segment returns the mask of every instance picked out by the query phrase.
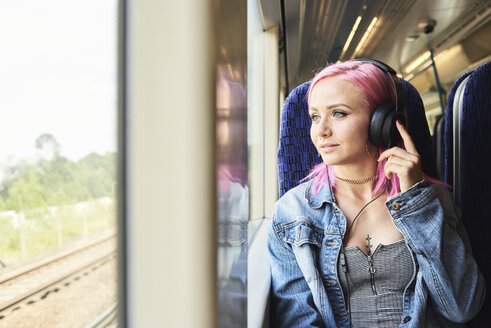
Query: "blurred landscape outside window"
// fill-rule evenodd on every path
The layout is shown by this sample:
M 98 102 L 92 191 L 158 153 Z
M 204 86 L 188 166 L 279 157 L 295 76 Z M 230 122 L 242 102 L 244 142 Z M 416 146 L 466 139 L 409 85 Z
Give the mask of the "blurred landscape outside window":
M 55 0 L 40 1 L 28 0 L 10 1 L 0 0 L 0 40 L 2 47 L 0 54 L 0 181 L 0 259 L 5 265 L 22 258 L 31 257 L 46 250 L 58 247 L 72 240 L 115 226 L 116 150 L 116 17 L 116 0 L 71 1 Z
M 117 128 L 117 0 L 18 0 L 14 1 L 0 0 L 0 135 L 0 327 L 84 327 L 109 308 L 115 308 L 117 288 L 116 262 Z M 45 267 L 34 272 L 25 270 L 41 264 Z M 96 246 L 91 252 L 79 250 Z M 36 284 L 39 292 L 30 294 Z

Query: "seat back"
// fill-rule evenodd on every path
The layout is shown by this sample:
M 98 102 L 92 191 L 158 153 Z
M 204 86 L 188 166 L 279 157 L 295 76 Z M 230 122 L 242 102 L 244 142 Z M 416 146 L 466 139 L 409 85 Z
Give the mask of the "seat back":
M 281 197 L 285 192 L 299 184 L 300 180 L 306 177 L 313 166 L 322 162 L 310 138 L 310 130 L 311 122 L 308 113 L 308 107 L 306 95 L 311 82 L 306 82 L 294 89 L 285 100 L 282 112 L 280 127 L 280 135 L 278 156 L 279 193 Z M 438 178 L 431 136 L 427 123 L 422 100 L 416 89 L 408 82 L 401 79 L 404 96 L 405 108 L 408 130 L 422 159 L 422 167 L 424 172 L 431 177 Z
M 283 109 L 281 115 L 279 145 L 277 157 L 278 157 L 278 171 L 279 193 L 280 198 L 286 192 L 297 185 L 301 179 L 305 178 L 311 168 L 315 165 L 322 162 L 310 138 L 310 129 L 311 123 L 308 112 L 308 106 L 306 96 L 311 81 L 308 81 L 293 89 L 284 102 Z
M 468 77 L 472 72 L 467 72 L 460 77 L 454 84 L 449 93 L 443 126 L 443 151 L 440 165 L 441 177 L 442 181 L 443 181 L 450 185 L 453 185 L 453 117 L 453 105 L 456 91 L 459 86 L 464 79 Z
M 405 113 L 407 121 L 407 129 L 412 139 L 421 158 L 422 169 L 424 173 L 432 178 L 437 179 L 439 178 L 436 162 L 436 157 L 434 151 L 430 130 L 427 121 L 424 106 L 421 97 L 415 87 L 405 80 L 401 79 L 404 93 L 405 105 Z
M 443 140 L 443 132 L 444 116 L 441 114 L 437 116 L 433 129 L 433 137 L 432 135 L 433 147 L 435 156 L 439 179 L 441 179 L 442 175 L 441 169 L 442 167 Z
M 491 182 L 491 115 L 491 61 L 476 69 L 463 75 L 454 85 L 449 97 L 445 119 L 444 144 L 444 152 L 443 179 L 454 187 L 454 197 L 461 210 L 463 223 L 468 233 L 474 256 L 487 283 L 487 299 L 483 309 L 474 321 L 472 326 L 479 327 L 484 327 L 488 325 L 491 318 L 491 304 L 490 300 L 491 284 L 491 249 L 489 245 L 489 235 L 491 231 L 490 211 L 487 205 L 491 198 L 490 186 Z

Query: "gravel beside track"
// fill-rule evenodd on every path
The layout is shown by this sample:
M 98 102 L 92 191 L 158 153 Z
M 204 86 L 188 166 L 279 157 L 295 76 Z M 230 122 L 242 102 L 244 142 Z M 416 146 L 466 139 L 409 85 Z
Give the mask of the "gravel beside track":
M 117 282 L 116 259 L 114 258 L 101 264 L 95 265 L 79 274 L 48 289 L 49 293 L 43 292 L 27 299 L 16 306 L 1 313 L 0 316 L 4 316 L 0 321 L 0 328 L 6 327 L 31 328 L 71 328 L 84 327 L 90 323 L 112 304 L 117 300 Z

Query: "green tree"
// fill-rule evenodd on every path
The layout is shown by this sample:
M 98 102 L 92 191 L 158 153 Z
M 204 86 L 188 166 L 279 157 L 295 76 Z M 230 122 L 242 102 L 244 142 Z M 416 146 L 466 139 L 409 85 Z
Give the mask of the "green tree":
M 60 156 L 60 149 L 61 149 L 60 145 L 56 139 L 52 134 L 46 133 L 41 135 L 36 139 L 35 144 L 37 149 L 41 151 L 42 158 L 49 160 L 56 158 Z
M 49 205 L 57 205 L 73 203 L 88 193 L 83 190 L 83 186 L 78 181 L 79 170 L 74 162 L 62 156 L 58 156 L 49 161 L 41 159 L 38 163 L 38 166 L 41 173 L 41 177 L 43 188 L 43 195 Z
M 7 204 L 7 208 L 13 210 L 18 211 L 45 207 L 46 203 L 43 194 L 43 187 L 41 183 L 39 174 L 31 164 L 23 170 L 22 174 L 17 177 L 9 188 L 9 196 L 6 202 Z
M 35 163 L 29 163 L 25 161 L 4 168 L 4 178 L 0 186 L 0 209 L 11 209 L 16 210 L 32 208 L 37 206 L 42 207 L 49 205 L 63 205 L 113 195 L 116 175 L 116 153 L 108 153 L 101 155 L 94 152 L 89 154 L 76 162 L 60 155 L 60 145 L 52 134 L 43 134 L 36 139 L 36 148 L 42 151 L 42 157 Z
M 96 153 L 92 153 L 79 160 L 77 164 L 80 170 L 81 179 L 83 183 L 88 189 L 91 198 L 98 198 L 111 195 L 114 181 L 115 179 L 115 153 L 108 153 L 103 156 Z

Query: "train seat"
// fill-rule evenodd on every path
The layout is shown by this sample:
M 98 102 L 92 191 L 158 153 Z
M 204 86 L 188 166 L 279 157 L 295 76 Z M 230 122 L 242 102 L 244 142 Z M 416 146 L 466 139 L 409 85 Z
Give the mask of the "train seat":
M 284 102 L 280 126 L 280 137 L 278 153 L 278 169 L 279 191 L 280 196 L 290 189 L 298 185 L 299 181 L 305 177 L 313 166 L 321 161 L 310 138 L 310 128 L 311 122 L 308 113 L 308 107 L 306 99 L 306 95 L 310 82 L 305 82 L 291 91 L 289 95 Z M 427 123 L 422 99 L 416 89 L 408 82 L 401 79 L 404 94 L 405 108 L 408 130 L 421 157 L 423 170 L 429 177 L 438 178 L 436 163 L 431 136 Z
M 310 85 L 310 80 L 298 86 L 292 90 L 284 102 L 283 109 L 281 115 L 279 145 L 277 156 L 278 164 L 278 172 L 279 194 L 280 197 L 289 190 L 297 185 L 300 180 L 305 178 L 311 168 L 315 165 L 321 162 L 316 150 L 310 138 L 310 127 L 311 123 L 308 112 L 308 107 L 306 99 L 307 92 Z
M 441 159 L 439 160 L 440 164 L 441 179 L 449 185 L 453 185 L 453 140 L 452 141 L 453 133 L 451 132 L 453 129 L 453 105 L 456 91 L 462 81 L 466 79 L 473 71 L 470 71 L 465 73 L 455 82 L 450 91 L 447 101 L 447 105 L 443 122 L 441 123 L 443 129 L 441 137 L 442 148 Z
M 422 171 L 431 178 L 438 179 L 439 176 L 436 164 L 436 158 L 434 150 L 430 130 L 427 121 L 423 102 L 420 95 L 414 86 L 402 78 L 401 81 L 404 93 L 405 107 L 405 113 L 407 121 L 407 129 L 421 157 Z
M 433 129 L 433 134 L 432 139 L 433 143 L 433 147 L 436 160 L 436 164 L 438 172 L 438 180 L 442 180 L 442 164 L 443 142 L 443 130 L 444 116 L 441 114 L 436 117 L 435 123 Z
M 463 223 L 469 236 L 474 256 L 487 283 L 487 294 L 486 301 L 482 310 L 469 326 L 474 327 L 487 327 L 491 318 L 491 304 L 490 300 L 491 282 L 491 250 L 488 243 L 491 230 L 491 223 L 487 206 L 491 197 L 490 187 L 491 183 L 491 141 L 491 61 L 461 76 L 453 86 L 449 95 L 445 117 L 444 132 L 444 148 L 442 164 L 442 177 L 445 182 L 453 186 L 455 201 L 461 210 Z

